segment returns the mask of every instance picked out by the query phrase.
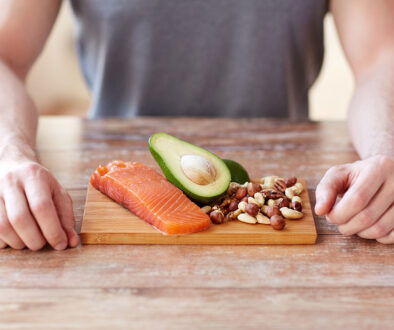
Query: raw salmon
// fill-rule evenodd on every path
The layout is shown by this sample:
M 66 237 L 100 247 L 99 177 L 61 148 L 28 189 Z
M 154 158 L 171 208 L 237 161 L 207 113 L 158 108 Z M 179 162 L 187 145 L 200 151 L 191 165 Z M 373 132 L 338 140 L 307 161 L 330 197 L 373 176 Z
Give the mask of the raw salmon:
M 193 233 L 207 229 L 210 225 L 210 218 L 195 204 L 184 195 L 182 191 L 170 183 L 161 175 L 153 169 L 138 162 L 132 162 L 114 161 L 105 166 L 98 167 L 91 177 L 90 183 L 97 189 L 105 194 L 118 203 L 124 206 L 136 215 L 150 224 L 163 233 L 172 235 Z

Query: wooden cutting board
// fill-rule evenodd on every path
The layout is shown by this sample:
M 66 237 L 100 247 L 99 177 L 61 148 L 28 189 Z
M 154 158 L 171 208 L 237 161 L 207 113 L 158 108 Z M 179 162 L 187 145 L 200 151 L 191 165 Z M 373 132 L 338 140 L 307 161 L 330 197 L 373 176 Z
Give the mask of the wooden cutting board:
M 208 230 L 198 233 L 188 235 L 170 236 L 161 234 L 151 226 L 97 190 L 89 184 L 80 237 L 83 244 L 209 244 L 213 245 L 228 244 L 315 244 L 317 236 L 316 229 L 311 207 L 308 191 L 304 190 L 301 196 L 303 203 L 304 218 L 300 220 L 286 220 L 287 224 L 283 231 L 275 231 L 270 225 L 258 224 L 247 224 L 237 221 L 232 221 L 228 223 L 219 225 L 212 225 Z M 305 180 L 299 180 L 305 186 Z

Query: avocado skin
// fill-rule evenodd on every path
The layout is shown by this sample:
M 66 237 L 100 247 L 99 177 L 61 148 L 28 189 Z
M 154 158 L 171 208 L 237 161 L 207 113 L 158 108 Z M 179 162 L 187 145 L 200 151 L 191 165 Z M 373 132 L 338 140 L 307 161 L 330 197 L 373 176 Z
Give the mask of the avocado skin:
M 173 175 L 171 171 L 166 165 L 164 160 L 155 149 L 152 142 L 153 139 L 156 134 L 168 134 L 166 133 L 155 133 L 149 138 L 148 145 L 150 151 L 153 157 L 156 161 L 160 167 L 167 180 L 174 185 L 184 192 L 189 198 L 196 202 L 201 203 L 206 205 L 215 200 L 220 196 L 224 194 L 227 190 L 228 186 L 226 186 L 224 190 L 212 196 L 204 197 L 197 195 L 191 191 L 186 187 L 179 182 L 177 178 Z M 172 137 L 177 139 L 183 142 L 190 143 L 187 142 L 172 136 Z M 226 167 L 228 169 L 227 164 Z M 204 148 L 199 147 L 202 149 Z
M 246 182 L 250 182 L 250 178 L 245 168 L 240 164 L 232 160 L 227 159 L 223 159 L 223 160 L 229 169 L 231 174 L 231 182 L 236 182 L 240 184 L 244 184 Z

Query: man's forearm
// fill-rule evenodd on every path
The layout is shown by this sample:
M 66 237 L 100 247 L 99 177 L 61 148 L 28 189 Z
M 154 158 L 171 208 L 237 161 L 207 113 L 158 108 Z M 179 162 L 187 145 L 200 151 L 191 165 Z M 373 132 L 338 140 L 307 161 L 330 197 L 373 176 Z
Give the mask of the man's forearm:
M 0 160 L 15 159 L 19 159 L 36 160 L 35 149 L 35 145 L 38 115 L 36 109 L 26 90 L 24 83 L 5 62 L 0 59 Z
M 350 106 L 348 120 L 349 129 L 353 143 L 361 158 L 364 159 L 374 155 L 385 155 L 394 158 L 394 64 L 393 55 L 388 55 L 383 58 L 372 68 L 357 79 L 356 88 Z

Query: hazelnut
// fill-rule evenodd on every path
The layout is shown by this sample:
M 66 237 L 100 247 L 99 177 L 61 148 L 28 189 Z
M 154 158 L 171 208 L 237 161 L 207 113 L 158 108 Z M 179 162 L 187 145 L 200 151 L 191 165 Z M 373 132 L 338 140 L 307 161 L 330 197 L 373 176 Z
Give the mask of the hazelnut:
M 283 217 L 279 215 L 275 215 L 271 217 L 270 218 L 270 223 L 273 228 L 273 229 L 278 230 L 283 230 L 286 225 L 286 223 Z
M 261 187 L 260 184 L 253 183 L 249 183 L 248 186 L 247 193 L 248 191 L 249 196 L 254 196 L 255 194 L 256 193 L 261 191 Z
M 297 182 L 297 178 L 294 176 L 292 177 L 286 178 L 284 181 L 287 187 L 291 187 L 292 186 Z
M 259 213 L 260 209 L 258 205 L 253 203 L 249 203 L 251 204 L 247 204 L 245 209 L 246 213 L 247 213 L 252 216 L 255 217 Z
M 247 189 L 244 187 L 239 187 L 235 195 L 235 198 L 239 200 L 243 199 L 246 195 L 247 193 Z
M 289 202 L 287 198 L 282 198 L 278 201 L 277 205 L 279 209 L 283 207 L 287 207 L 289 206 Z
M 267 216 L 270 218 L 275 215 L 281 215 L 280 209 L 276 206 L 269 206 L 267 210 Z
M 229 211 L 234 211 L 238 209 L 238 204 L 240 203 L 236 200 L 233 200 L 229 205 Z
M 210 215 L 209 215 L 212 222 L 212 223 L 216 224 L 220 224 L 223 223 L 224 219 L 224 216 L 222 212 L 218 210 L 215 210 L 211 212 Z
M 302 210 L 302 205 L 301 203 L 297 201 L 293 201 L 292 204 L 292 208 L 297 211 L 301 212 Z

